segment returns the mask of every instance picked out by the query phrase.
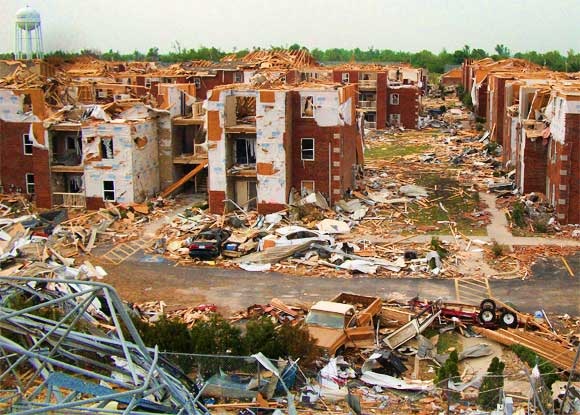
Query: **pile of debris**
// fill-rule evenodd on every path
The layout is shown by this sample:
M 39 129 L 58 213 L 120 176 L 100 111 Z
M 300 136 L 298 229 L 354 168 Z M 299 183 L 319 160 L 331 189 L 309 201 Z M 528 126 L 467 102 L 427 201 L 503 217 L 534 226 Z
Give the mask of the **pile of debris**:
M 186 377 L 181 371 L 159 355 L 157 348 L 149 349 L 144 345 L 123 304 L 113 289 L 105 284 L 87 281 L 81 282 L 38 278 L 0 277 L 0 316 L 3 322 L 0 342 L 2 359 L 6 362 L 0 375 L 3 380 L 3 408 L 10 413 L 50 413 L 62 411 L 104 413 L 119 413 L 123 412 L 205 414 L 210 413 L 196 396 L 199 392 L 197 385 Z M 11 403 L 4 400 L 12 390 Z
M 528 235 L 544 234 L 545 236 L 556 235 L 560 238 L 565 237 L 580 238 L 580 231 L 577 226 L 569 225 L 560 225 L 557 220 L 554 208 L 550 204 L 543 193 L 532 192 L 524 195 L 510 195 L 498 200 L 498 207 L 504 208 L 510 222 L 510 228 L 512 232 L 523 236 Z
M 214 304 L 202 304 L 194 307 L 178 308 L 168 308 L 164 301 L 151 301 L 146 303 L 132 304 L 128 305 L 134 314 L 144 321 L 150 323 L 158 322 L 162 317 L 171 320 L 178 320 L 184 323 L 190 328 L 198 321 L 208 321 L 213 314 L 217 312 L 217 306 Z
M 6 215 L 0 219 L 0 274 L 5 276 L 12 275 L 35 277 L 74 279 L 80 280 L 101 279 L 108 274 L 102 267 L 93 265 L 90 260 L 90 255 L 97 246 L 105 246 L 143 237 L 141 228 L 154 218 L 163 216 L 166 212 L 166 202 L 159 200 L 146 205 L 135 204 L 130 206 L 109 204 L 103 209 L 89 213 L 84 213 L 72 210 L 58 209 L 47 211 L 37 211 L 25 202 L 25 198 L 13 196 L 3 196 Z
M 351 199 L 338 201 L 335 210 L 329 209 L 323 197 L 316 192 L 293 203 L 284 211 L 266 215 L 236 211 L 227 215 L 210 215 L 199 209 L 187 209 L 170 223 L 159 229 L 157 239 L 150 252 L 164 255 L 180 264 L 192 264 L 221 265 L 227 267 L 238 267 L 248 271 L 262 271 L 273 270 L 297 274 L 305 267 L 310 270 L 316 270 L 317 275 L 348 275 L 355 273 L 386 275 L 429 274 L 436 268 L 435 274 L 442 274 L 445 270 L 443 259 L 427 245 L 411 246 L 410 250 L 394 249 L 391 242 L 372 242 L 358 235 L 366 233 L 366 221 L 368 213 L 384 205 L 385 194 L 363 194 L 355 192 Z M 426 194 L 425 190 L 415 186 L 402 186 L 398 191 L 408 203 L 419 202 Z M 435 266 L 429 266 L 433 257 Z

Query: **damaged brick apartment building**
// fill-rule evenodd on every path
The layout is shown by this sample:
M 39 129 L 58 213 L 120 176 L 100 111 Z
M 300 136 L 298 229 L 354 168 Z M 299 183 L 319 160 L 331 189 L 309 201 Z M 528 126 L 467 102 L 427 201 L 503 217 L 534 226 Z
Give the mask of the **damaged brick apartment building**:
M 419 116 L 421 105 L 421 97 L 427 92 L 427 75 L 424 69 L 407 66 L 392 66 L 352 64 L 346 64 L 332 68 L 333 81 L 345 84 L 355 84 L 358 88 L 358 108 L 365 120 L 365 125 L 371 128 L 383 129 L 387 127 L 403 127 L 407 129 L 417 129 L 419 125 Z
M 580 73 L 557 73 L 519 59 L 508 59 L 497 62 L 487 59 L 474 62 L 467 59 L 463 66 L 463 86 L 471 92 L 476 112 L 486 118 L 486 125 L 492 139 L 502 146 L 503 163 L 506 168 L 515 171 L 515 180 L 518 191 L 524 194 L 533 192 L 545 195 L 546 199 L 554 208 L 558 221 L 563 224 L 580 224 Z
M 271 213 L 285 208 L 294 189 L 302 195 L 320 191 L 330 203 L 340 200 L 344 193 L 356 186 L 357 177 L 362 173 L 363 158 L 362 135 L 362 122 L 356 116 L 356 90 L 354 85 L 343 86 L 339 84 L 313 84 L 309 86 L 270 88 L 255 88 L 247 86 L 226 86 L 212 90 L 207 100 L 207 113 L 209 152 L 209 201 L 211 213 L 220 213 L 233 206 L 255 206 L 260 213 Z
M 56 60 L 0 61 L 0 170 L 2 191 L 29 194 L 42 209 L 58 206 L 97 209 L 107 202 L 137 203 L 158 194 L 165 196 L 177 190 L 195 193 L 209 193 L 212 211 L 223 209 L 224 200 L 229 200 L 228 209 L 236 204 L 265 211 L 280 209 L 290 200 L 292 188 L 299 195 L 317 191 L 331 203 L 356 186 L 357 175 L 361 174 L 363 162 L 362 142 L 364 129 L 391 125 L 416 128 L 421 93 L 426 85 L 426 76 L 422 70 L 397 66 L 352 69 L 345 77 L 344 67 L 326 67 L 317 63 L 307 51 L 258 50 L 241 57 L 230 55 L 218 62 L 194 61 L 161 67 L 151 62 L 104 62 L 85 57 L 69 62 Z M 229 116 L 240 108 L 236 97 L 245 95 L 246 109 L 254 109 L 254 127 L 243 126 L 239 132 L 233 131 Z M 372 92 L 382 100 L 376 105 L 374 122 L 366 97 Z M 227 131 L 222 145 L 217 139 L 216 127 Z M 236 169 L 238 165 L 250 166 L 250 171 Z M 310 117 L 303 112 L 305 105 L 309 107 Z M 264 124 L 274 113 L 278 118 Z M 216 192 L 224 192 L 220 202 Z M 373 79 L 379 80 L 369 89 Z M 223 145 L 223 153 L 215 153 Z

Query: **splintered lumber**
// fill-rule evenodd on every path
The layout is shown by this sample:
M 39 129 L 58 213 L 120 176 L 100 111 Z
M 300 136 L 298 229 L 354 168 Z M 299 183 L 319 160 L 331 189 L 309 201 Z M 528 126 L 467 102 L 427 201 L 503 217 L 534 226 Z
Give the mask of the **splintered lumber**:
M 519 330 L 507 329 L 492 330 L 479 327 L 473 327 L 475 332 L 506 346 L 510 346 L 514 344 L 518 344 L 526 347 L 553 364 L 559 368 L 565 370 L 569 370 L 573 363 L 575 355 L 575 351 L 564 346 L 560 343 L 548 340 L 533 333 Z
M 575 276 L 574 272 L 573 272 L 565 258 L 562 256 L 561 255 L 561 260 L 566 268 L 571 278 Z
M 196 175 L 204 168 L 207 166 L 208 162 L 207 160 L 203 160 L 202 162 L 191 171 L 180 179 L 171 185 L 167 188 L 161 193 L 161 197 L 165 198 L 182 186 L 188 181 Z

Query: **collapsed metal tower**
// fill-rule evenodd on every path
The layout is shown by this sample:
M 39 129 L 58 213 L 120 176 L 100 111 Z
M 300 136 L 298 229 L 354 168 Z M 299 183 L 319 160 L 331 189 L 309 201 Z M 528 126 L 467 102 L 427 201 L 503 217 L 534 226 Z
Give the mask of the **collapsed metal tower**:
M 121 414 L 169 413 L 174 414 L 207 414 L 207 410 L 199 400 L 199 390 L 180 370 L 159 356 L 157 349 L 150 349 L 145 346 L 130 318 L 126 308 L 113 288 L 106 284 L 95 282 L 0 276 L 0 400 L 9 401 L 9 413 L 22 415 L 49 412 L 64 413 Z

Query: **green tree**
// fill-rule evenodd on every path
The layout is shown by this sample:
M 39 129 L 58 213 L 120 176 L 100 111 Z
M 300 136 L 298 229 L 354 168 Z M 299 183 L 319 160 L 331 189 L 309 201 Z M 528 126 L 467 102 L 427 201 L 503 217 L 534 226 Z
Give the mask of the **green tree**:
M 499 57 L 501 58 L 505 58 L 510 57 L 511 53 L 510 54 L 510 49 L 506 46 L 502 44 L 497 44 L 494 49 Z
M 447 380 L 455 381 L 459 380 L 458 358 L 458 354 L 455 350 L 450 353 L 449 357 L 442 366 L 438 369 L 435 381 L 438 384 L 442 384 L 442 387 L 447 388 Z
M 472 58 L 477 60 L 482 59 L 488 57 L 488 55 L 486 51 L 482 49 L 478 48 L 472 50 L 471 55 Z
M 214 314 L 208 321 L 197 321 L 192 327 L 190 331 L 193 344 L 191 352 L 203 354 L 223 354 L 227 353 L 235 355 L 243 354 L 243 350 L 241 332 L 239 328 L 235 327 L 218 314 Z
M 249 321 L 246 326 L 246 332 L 244 338 L 244 344 L 246 352 L 251 354 L 261 352 L 265 355 L 271 358 L 276 358 L 280 357 L 284 354 L 283 345 L 281 344 L 276 331 L 276 325 L 268 318 L 263 318 L 261 319 Z
M 149 49 L 146 55 L 146 57 L 148 61 L 155 61 L 153 62 L 159 61 L 159 48 L 157 47 L 153 47 Z
M 486 374 L 479 389 L 478 404 L 484 410 L 490 411 L 496 408 L 500 400 L 500 392 L 504 385 L 503 373 L 505 368 L 505 363 L 501 361 L 496 357 L 494 357 L 491 362 Z

